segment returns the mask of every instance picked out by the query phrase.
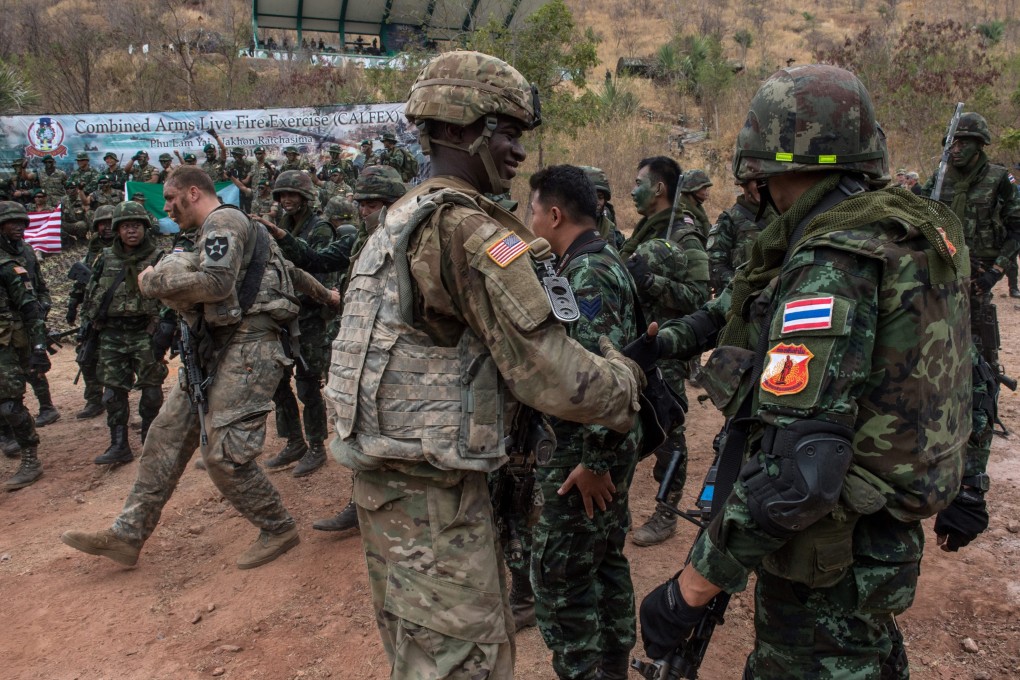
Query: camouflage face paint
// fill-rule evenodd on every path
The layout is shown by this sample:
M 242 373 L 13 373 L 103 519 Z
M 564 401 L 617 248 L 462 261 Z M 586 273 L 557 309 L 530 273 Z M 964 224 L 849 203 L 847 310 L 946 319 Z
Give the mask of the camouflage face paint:
M 655 195 L 654 188 L 654 184 L 647 173 L 647 169 L 643 167 L 642 171 L 645 175 L 639 174 L 636 185 L 632 191 L 631 196 L 638 213 L 647 216 Z
M 978 140 L 973 138 L 955 138 L 950 150 L 950 161 L 954 168 L 964 168 L 969 166 L 974 159 L 980 152 L 981 146 Z

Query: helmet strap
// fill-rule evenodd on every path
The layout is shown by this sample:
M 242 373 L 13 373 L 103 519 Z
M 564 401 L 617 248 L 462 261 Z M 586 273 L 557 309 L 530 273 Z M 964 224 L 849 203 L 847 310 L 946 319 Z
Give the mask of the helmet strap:
M 771 207 L 778 215 L 780 212 L 776 206 L 769 190 L 767 178 L 755 180 L 758 191 L 760 200 L 755 218 L 756 223 L 762 219 L 768 207 Z
M 444 146 L 466 152 L 470 155 L 477 155 L 481 159 L 486 171 L 492 191 L 497 194 L 509 191 L 511 187 L 511 182 L 502 178 L 497 171 L 495 163 L 489 148 L 489 142 L 497 127 L 498 119 L 494 116 L 490 115 L 485 118 L 485 124 L 481 134 L 467 147 L 439 139 L 431 139 L 423 132 L 423 126 L 419 124 L 420 141 L 424 154 L 427 144 L 432 145 Z

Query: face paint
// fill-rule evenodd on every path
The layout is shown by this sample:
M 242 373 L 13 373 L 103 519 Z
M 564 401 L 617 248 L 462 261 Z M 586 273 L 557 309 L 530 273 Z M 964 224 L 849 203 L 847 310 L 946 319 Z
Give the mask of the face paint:
M 970 165 L 973 160 L 977 156 L 980 151 L 981 146 L 978 140 L 971 138 L 956 138 L 950 148 L 950 161 L 954 168 L 964 168 Z
M 640 178 L 631 193 L 632 198 L 637 212 L 642 215 L 647 216 L 654 197 L 653 183 L 647 175 Z

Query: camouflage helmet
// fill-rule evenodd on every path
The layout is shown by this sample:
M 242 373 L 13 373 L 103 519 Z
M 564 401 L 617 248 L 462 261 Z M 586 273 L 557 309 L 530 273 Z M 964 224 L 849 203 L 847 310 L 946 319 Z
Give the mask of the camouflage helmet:
M 334 196 L 327 204 L 323 212 L 323 217 L 328 220 L 337 219 L 348 221 L 357 218 L 358 212 L 353 202 L 341 196 Z
M 285 154 L 298 154 L 299 150 L 294 146 L 286 146 L 283 152 Z
M 110 204 L 105 204 L 97 208 L 93 216 L 93 226 L 97 225 L 101 222 L 108 221 L 112 221 L 114 214 L 114 206 Z
M 382 142 L 392 142 L 396 143 L 397 139 L 395 133 L 387 131 L 381 137 Z
M 973 138 L 980 139 L 985 146 L 991 144 L 991 138 L 990 133 L 986 119 L 978 113 L 972 112 L 964 112 L 960 117 L 954 137 L 954 139 L 961 138 Z
M 388 203 L 392 203 L 404 195 L 407 189 L 396 169 L 387 165 L 376 165 L 365 168 L 360 174 L 356 182 L 354 196 L 355 200 L 382 200 Z
M 888 157 L 884 134 L 877 122 L 869 93 L 857 77 L 850 72 L 834 66 L 814 64 L 783 69 L 770 76 L 753 97 L 744 127 L 738 134 L 733 164 L 734 175 L 740 180 L 757 179 L 790 172 L 805 172 L 838 169 L 861 172 L 873 180 L 888 178 Z
M 172 163 L 172 156 L 168 153 L 163 153 L 159 155 L 159 160 L 160 162 L 167 161 L 171 161 Z
M 502 114 L 520 121 L 529 129 L 539 125 L 541 121 L 537 91 L 514 67 L 495 57 L 475 51 L 450 51 L 433 58 L 422 70 L 411 88 L 405 108 L 405 116 L 412 124 L 431 119 L 463 126 L 469 125 L 485 115 Z
M 151 222 L 148 213 L 142 205 L 132 200 L 127 201 L 123 201 L 113 208 L 112 219 L 112 228 L 116 231 L 120 223 L 130 221 L 137 221 L 142 222 L 145 227 L 151 227 Z
M 698 169 L 689 170 L 685 173 L 681 189 L 681 193 L 692 193 L 704 188 L 714 186 L 705 171 Z
M 0 225 L 10 222 L 21 222 L 27 225 L 29 222 L 28 214 L 25 208 L 20 202 L 12 201 L 0 201 Z
M 606 173 L 600 168 L 589 166 L 581 166 L 581 169 L 585 174 L 589 180 L 594 186 L 596 190 L 604 192 L 607 196 L 607 200 L 611 199 L 611 191 L 608 179 Z
M 83 151 L 76 153 L 76 160 L 78 161 L 85 160 L 89 160 L 89 156 L 87 152 Z
M 331 144 L 328 148 L 328 152 L 331 154 L 337 154 L 342 153 L 343 150 L 341 146 L 337 144 Z
M 207 143 L 203 148 L 203 152 L 207 154 L 210 152 L 215 152 L 216 150 L 216 146 L 211 143 Z
M 274 199 L 279 199 L 279 195 L 284 192 L 294 192 L 299 194 L 309 201 L 315 200 L 315 195 L 311 179 L 307 173 L 299 170 L 288 170 L 281 173 L 277 179 L 272 194 Z

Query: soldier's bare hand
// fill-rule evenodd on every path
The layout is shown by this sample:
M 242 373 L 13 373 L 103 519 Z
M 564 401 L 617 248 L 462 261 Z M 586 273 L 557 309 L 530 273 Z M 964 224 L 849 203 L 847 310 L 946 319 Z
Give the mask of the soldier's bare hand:
M 612 501 L 612 495 L 616 490 L 609 472 L 598 474 L 579 464 L 571 472 L 557 492 L 560 496 L 566 495 L 575 485 L 582 498 L 586 514 L 590 518 L 594 518 L 594 504 L 597 504 L 601 511 L 605 511 L 608 503 Z
M 329 299 L 328 306 L 332 308 L 337 309 L 341 306 L 342 302 L 341 296 L 338 290 L 334 288 L 329 290 Z

